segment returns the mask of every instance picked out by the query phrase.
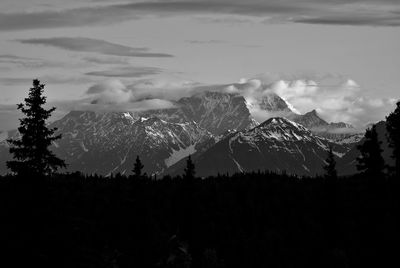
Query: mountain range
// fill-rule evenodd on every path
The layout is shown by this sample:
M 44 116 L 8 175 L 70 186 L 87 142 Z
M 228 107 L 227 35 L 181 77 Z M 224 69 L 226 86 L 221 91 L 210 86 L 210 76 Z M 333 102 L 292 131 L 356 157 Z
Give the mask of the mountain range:
M 213 175 L 218 173 L 266 170 L 301 175 L 314 175 L 321 174 L 328 148 L 332 147 L 338 159 L 344 158 L 363 137 L 351 125 L 344 123 L 329 123 L 322 119 L 315 110 L 303 115 L 294 112 L 287 102 L 274 93 L 265 94 L 257 103 L 260 109 L 266 113 L 278 113 L 283 116 L 270 118 L 260 124 L 252 118 L 248 101 L 241 94 L 207 91 L 176 100 L 173 108 L 138 112 L 112 112 L 72 111 L 59 120 L 48 125 L 57 128 L 57 133 L 62 134 L 62 139 L 53 143 L 52 150 L 68 164 L 67 172 L 80 171 L 87 174 L 95 173 L 105 175 L 116 173 L 131 174 L 135 158 L 138 154 L 145 166 L 144 171 L 149 174 L 179 174 L 183 169 L 185 158 L 189 155 L 193 156 L 199 176 Z M 16 130 L 0 134 L 0 174 L 7 173 L 5 162 L 12 157 L 8 153 L 7 137 L 18 137 Z

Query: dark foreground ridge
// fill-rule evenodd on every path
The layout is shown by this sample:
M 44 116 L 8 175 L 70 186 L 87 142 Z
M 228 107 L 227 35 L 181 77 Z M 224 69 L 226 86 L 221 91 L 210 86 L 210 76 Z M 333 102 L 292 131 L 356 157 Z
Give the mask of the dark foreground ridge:
M 166 177 L 158 180 L 144 176 L 103 178 L 96 176 L 84 176 L 77 174 L 57 175 L 39 180 L 32 178 L 0 177 L 0 236 L 2 244 L 7 246 L 1 263 L 11 263 L 6 267 L 23 267 L 23 262 L 27 262 L 33 267 L 92 267 L 371 267 L 396 267 L 400 237 L 399 205 L 400 201 L 400 181 L 395 178 L 369 178 L 364 175 L 329 180 L 321 178 L 298 178 L 267 173 L 238 174 L 231 176 L 219 176 L 202 179 L 191 177 Z

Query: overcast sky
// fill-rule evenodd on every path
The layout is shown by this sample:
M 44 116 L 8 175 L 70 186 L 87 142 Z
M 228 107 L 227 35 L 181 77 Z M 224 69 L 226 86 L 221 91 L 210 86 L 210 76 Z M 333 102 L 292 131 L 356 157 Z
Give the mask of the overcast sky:
M 34 77 L 46 82 L 46 93 L 49 102 L 57 105 L 60 114 L 70 109 L 82 108 L 82 103 L 94 96 L 103 100 L 108 109 L 136 109 L 171 106 L 170 102 L 205 86 L 226 88 L 231 85 L 245 89 L 247 95 L 268 89 L 276 92 L 287 100 L 302 114 L 314 108 L 328 121 L 345 121 L 358 125 L 382 119 L 394 106 L 395 100 L 400 98 L 400 0 L 392 0 L 195 0 L 128 0 L 124 1 L 90 0 L 0 0 L 0 130 L 12 128 L 18 123 L 14 105 L 22 101 Z M 156 99 L 148 104 L 140 101 L 142 96 Z

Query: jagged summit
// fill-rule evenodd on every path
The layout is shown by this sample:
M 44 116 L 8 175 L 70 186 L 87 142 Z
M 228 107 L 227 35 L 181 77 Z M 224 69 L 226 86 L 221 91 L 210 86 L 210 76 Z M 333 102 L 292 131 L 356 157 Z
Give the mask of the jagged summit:
M 205 176 L 213 174 L 221 173 L 247 172 L 261 170 L 271 170 L 277 172 L 284 172 L 300 175 L 315 175 L 323 172 L 322 167 L 327 154 L 327 151 L 331 143 L 327 140 L 314 135 L 313 133 L 303 126 L 283 117 L 274 117 L 265 121 L 258 126 L 248 130 L 240 131 L 228 136 L 213 146 L 195 159 L 197 169 L 199 176 Z M 175 171 L 173 167 L 167 171 L 174 173 Z M 343 151 L 335 152 L 340 155 Z
M 271 139 L 283 141 L 292 141 L 309 140 L 315 136 L 307 128 L 288 119 L 281 117 L 275 117 L 267 120 L 258 126 L 242 134 L 248 136 L 255 136 L 260 135 L 264 138 L 266 137 Z
M 273 125 L 278 125 L 283 127 L 288 126 L 296 127 L 297 128 L 301 128 L 305 129 L 304 127 L 297 123 L 284 117 L 273 117 L 268 119 L 259 125 L 262 127 Z
M 293 120 L 296 122 L 301 124 L 306 127 L 310 129 L 321 127 L 329 125 L 326 121 L 319 117 L 319 116 L 316 110 L 315 109 L 303 115 L 298 115 L 293 117 Z
M 245 99 L 240 95 L 236 94 L 210 91 L 195 94 L 194 96 L 182 98 L 177 101 L 178 104 L 176 108 L 165 110 L 158 110 L 145 112 L 141 115 L 146 117 L 155 116 L 170 122 L 179 122 L 194 121 L 202 128 L 206 129 L 215 135 L 219 135 L 230 129 L 235 129 L 240 130 L 245 129 L 254 124 L 253 120 L 247 107 Z
M 318 114 L 316 110 L 317 109 L 313 109 L 313 110 L 307 113 L 307 114 L 315 116 L 318 116 Z
M 329 123 L 320 117 L 317 111 L 314 108 L 312 111 L 308 112 L 303 115 L 295 115 L 289 118 L 302 125 L 312 131 L 316 135 L 335 140 L 340 140 L 355 134 L 356 132 L 355 128 L 351 125 L 346 123 L 341 122 L 337 122 Z
M 293 112 L 288 106 L 286 102 L 279 96 L 275 93 L 271 91 L 269 91 L 264 94 L 259 104 L 260 108 L 266 111 L 275 112 Z

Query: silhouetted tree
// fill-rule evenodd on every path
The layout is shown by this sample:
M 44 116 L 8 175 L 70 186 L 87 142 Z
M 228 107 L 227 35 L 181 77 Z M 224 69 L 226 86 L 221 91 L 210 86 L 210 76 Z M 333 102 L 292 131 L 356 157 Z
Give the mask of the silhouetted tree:
M 139 157 L 140 156 L 137 156 L 134 166 L 133 172 L 136 177 L 140 177 L 142 174 L 142 170 L 144 167 L 144 166 L 141 161 Z
M 26 116 L 20 120 L 20 125 L 18 129 L 21 137 L 14 139 L 9 139 L 10 147 L 10 152 L 13 156 L 14 160 L 7 162 L 7 167 L 14 173 L 21 175 L 47 175 L 55 171 L 59 168 L 66 167 L 65 162 L 57 157 L 48 147 L 52 144 L 52 142 L 61 138 L 61 135 L 54 135 L 56 128 L 49 129 L 46 125 L 46 121 L 54 111 L 55 107 L 47 110 L 42 107 L 46 102 L 46 98 L 43 94 L 45 84 L 41 84 L 36 78 L 33 82 L 33 87 L 30 89 L 28 97 L 24 100 L 26 104 L 18 104 L 17 107 Z
M 385 163 L 381 153 L 384 151 L 380 148 L 381 143 L 378 139 L 378 135 L 376 129 L 376 125 L 373 125 L 371 129 L 367 129 L 364 137 L 365 139 L 364 143 L 358 146 L 361 156 L 357 158 L 358 163 L 357 165 L 357 169 L 375 178 L 381 176 L 385 167 Z
M 336 161 L 335 160 L 333 152 L 331 145 L 329 148 L 328 155 L 326 162 L 327 163 L 324 167 L 325 172 L 325 178 L 333 181 L 337 179 Z
M 386 118 L 387 122 L 386 126 L 388 134 L 389 141 L 389 145 L 393 148 L 393 154 L 392 156 L 395 160 L 395 169 L 397 177 L 400 177 L 400 101 L 399 101 L 395 110 Z
M 195 175 L 195 166 L 192 160 L 191 161 L 191 157 L 189 154 L 186 164 L 186 168 L 184 170 L 184 177 L 187 179 L 193 179 Z

